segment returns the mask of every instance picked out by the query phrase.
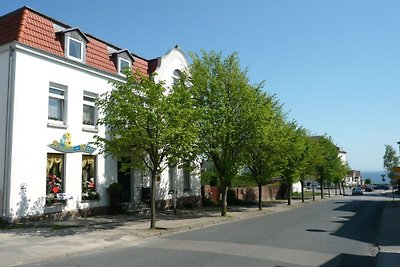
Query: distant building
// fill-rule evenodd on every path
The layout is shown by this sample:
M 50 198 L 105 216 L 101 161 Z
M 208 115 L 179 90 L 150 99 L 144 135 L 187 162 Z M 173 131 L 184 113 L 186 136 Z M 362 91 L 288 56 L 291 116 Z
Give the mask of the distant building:
M 349 172 L 346 177 L 345 184 L 347 186 L 357 186 L 362 185 L 363 180 L 362 182 L 361 172 L 356 170 L 353 170 Z

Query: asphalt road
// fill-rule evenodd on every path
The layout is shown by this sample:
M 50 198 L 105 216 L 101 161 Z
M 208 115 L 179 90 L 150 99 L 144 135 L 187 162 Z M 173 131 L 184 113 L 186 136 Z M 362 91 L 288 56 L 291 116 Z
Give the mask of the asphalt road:
M 284 212 L 277 213 L 245 220 L 222 224 L 206 228 L 185 232 L 164 237 L 150 238 L 137 242 L 130 247 L 101 250 L 92 252 L 35 264 L 29 266 L 150 266 L 154 267 L 163 266 L 220 266 L 272 266 L 276 267 L 307 266 L 340 266 L 363 267 L 374 266 L 374 257 L 378 251 L 375 245 L 383 203 L 380 195 L 368 193 L 363 196 L 355 196 L 339 200 L 332 200 L 304 206 Z

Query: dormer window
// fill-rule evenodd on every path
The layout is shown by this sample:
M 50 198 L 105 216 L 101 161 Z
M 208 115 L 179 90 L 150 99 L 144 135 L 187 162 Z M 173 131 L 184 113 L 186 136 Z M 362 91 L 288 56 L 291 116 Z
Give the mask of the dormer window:
M 114 50 L 110 52 L 110 55 L 116 67 L 117 73 L 122 76 L 125 76 L 126 70 L 126 69 L 131 70 L 134 59 L 130 52 L 126 49 L 122 50 Z
M 84 45 L 83 42 L 77 40 L 71 37 L 68 37 L 67 40 L 67 56 L 68 58 L 82 62 L 83 62 L 83 56 L 84 52 L 83 49 Z
M 120 57 L 118 57 L 118 73 L 121 75 L 125 75 L 126 68 L 127 69 L 129 70 L 131 67 L 131 63 L 130 61 Z
M 86 61 L 86 45 L 89 41 L 89 40 L 84 33 L 77 28 L 68 28 L 70 29 L 65 29 L 59 32 L 60 38 L 64 45 L 64 48 L 65 56 L 69 59 L 80 62 L 85 63 Z

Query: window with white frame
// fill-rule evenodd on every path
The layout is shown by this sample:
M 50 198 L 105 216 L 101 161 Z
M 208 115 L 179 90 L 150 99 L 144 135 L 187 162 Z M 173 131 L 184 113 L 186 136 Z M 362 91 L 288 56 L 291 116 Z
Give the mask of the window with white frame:
M 85 91 L 84 90 L 83 101 L 83 124 L 87 126 L 91 126 L 96 127 L 97 117 L 97 109 L 95 103 L 97 98 L 97 94 L 92 93 Z
M 49 90 L 48 112 L 48 119 L 52 121 L 60 123 L 60 122 L 65 124 L 65 120 L 66 118 L 65 114 L 66 112 L 65 108 L 66 96 L 66 89 L 64 88 L 59 87 L 50 85 Z
M 129 70 L 131 67 L 131 63 L 130 61 L 120 57 L 118 57 L 118 71 L 120 75 L 125 75 L 125 73 L 124 73 L 127 68 Z
M 69 37 L 67 39 L 67 57 L 74 60 L 78 61 L 83 62 L 84 48 L 84 43 L 76 39 Z

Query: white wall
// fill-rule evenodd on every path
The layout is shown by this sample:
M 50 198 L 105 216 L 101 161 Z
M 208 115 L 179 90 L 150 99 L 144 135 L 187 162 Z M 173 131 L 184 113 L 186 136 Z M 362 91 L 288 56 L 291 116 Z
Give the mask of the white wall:
M 11 211 L 15 216 L 25 213 L 32 214 L 43 213 L 46 193 L 46 175 L 47 153 L 59 153 L 47 146 L 55 140 L 59 141 L 65 132 L 71 133 L 72 145 L 86 144 L 94 140 L 95 133 L 83 131 L 82 118 L 83 90 L 88 91 L 101 95 L 112 87 L 108 84 L 109 78 L 78 69 L 78 68 L 37 55 L 33 55 L 29 52 L 18 50 L 16 56 L 15 91 L 12 167 L 11 172 L 12 176 L 11 189 Z M 91 206 L 102 206 L 107 204 L 108 200 L 105 188 L 108 184 L 117 179 L 117 162 L 109 156 L 106 160 L 103 155 L 98 156 L 97 173 L 97 187 L 101 192 L 102 200 L 89 203 L 81 203 L 81 163 L 82 153 L 65 153 L 65 161 L 64 192 L 73 195 L 73 201 L 69 201 L 64 210 L 71 210 Z M 50 83 L 56 83 L 67 87 L 67 108 L 68 116 L 66 129 L 47 126 L 49 86 Z M 99 134 L 104 135 L 105 130 L 103 126 L 99 130 Z M 26 190 L 21 190 L 22 184 L 26 184 Z

